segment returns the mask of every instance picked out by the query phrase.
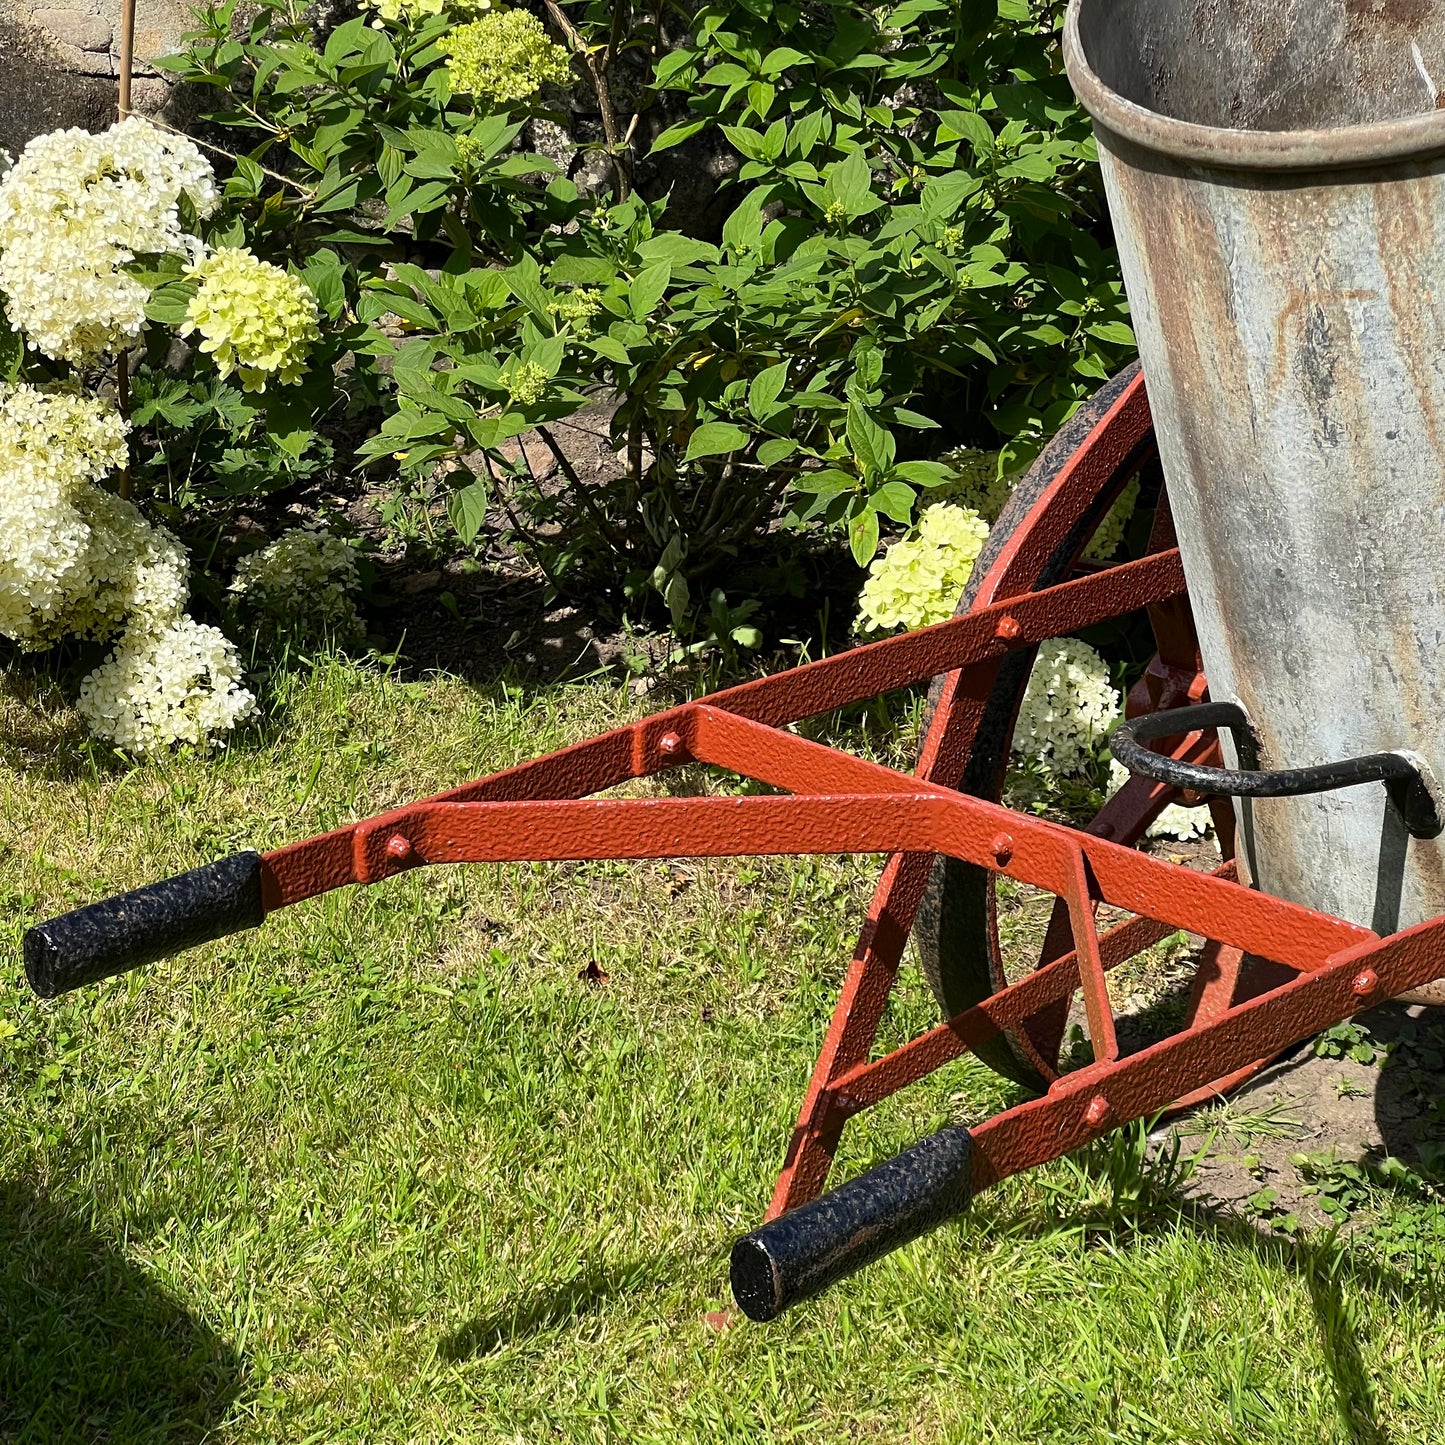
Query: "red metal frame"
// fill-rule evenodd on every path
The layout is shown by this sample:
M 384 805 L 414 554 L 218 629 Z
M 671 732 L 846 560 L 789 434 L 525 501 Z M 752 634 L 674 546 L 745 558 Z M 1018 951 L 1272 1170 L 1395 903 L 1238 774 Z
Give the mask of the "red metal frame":
M 455 862 L 813 853 L 889 854 L 809 1085 L 768 1212 L 770 1218 L 820 1193 L 846 1120 L 1005 1030 L 1058 1030 L 1068 998 L 1081 989 L 1097 1061 L 1063 1076 L 1047 1069 L 1048 1092 L 973 1126 L 975 1188 L 1068 1152 L 1108 1128 L 1220 1089 L 1299 1038 L 1445 971 L 1445 917 L 1382 941 L 1365 928 L 1248 889 L 1227 862 L 1211 876 L 1124 847 L 1174 795 L 1145 779 L 1133 779 L 1086 830 L 1075 830 L 955 791 L 1004 655 L 1145 608 L 1155 623 L 1161 654 L 1129 701 L 1131 713 L 1197 701 L 1203 690 L 1178 553 L 1163 521 L 1148 557 L 1028 592 L 1025 580 L 1071 536 L 1086 504 L 1151 438 L 1147 399 L 1138 380 L 1124 391 L 1039 499 L 1033 515 L 995 560 L 969 614 L 710 696 L 437 796 L 263 856 L 263 902 L 268 912 L 347 884 L 372 884 L 420 865 Z M 882 1058 L 872 1058 L 879 1023 L 936 854 L 945 854 L 1053 892 L 1060 901 L 1039 968 Z M 1206 938 L 1185 1027 L 1138 1053 L 1120 1058 L 1106 973 L 1179 928 Z M 916 773 L 908 776 L 801 738 L 784 726 L 862 698 L 945 675 Z M 782 790 L 779 796 L 620 800 L 587 796 L 691 762 L 709 763 Z M 1241 962 L 1248 956 L 1284 965 L 1286 982 L 1241 1000 Z M 1132 918 L 1100 935 L 1093 914 L 1102 902 L 1128 911 Z M 1205 759 L 1215 744 L 1197 733 L 1177 740 L 1175 754 Z M 1226 845 L 1231 816 L 1217 812 Z

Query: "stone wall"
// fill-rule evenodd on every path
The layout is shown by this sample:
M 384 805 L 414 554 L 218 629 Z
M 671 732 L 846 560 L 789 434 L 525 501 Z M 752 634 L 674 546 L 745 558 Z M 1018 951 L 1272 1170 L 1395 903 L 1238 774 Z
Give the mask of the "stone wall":
M 102 129 L 115 119 L 120 17 L 120 0 L 55 0 L 33 7 L 24 0 L 0 0 L 0 146 L 15 156 L 32 136 L 62 127 L 79 126 L 89 130 Z M 171 91 L 166 78 L 145 62 L 175 49 L 180 35 L 192 26 L 186 0 L 137 0 L 132 105 L 139 114 L 158 115 L 167 107 Z

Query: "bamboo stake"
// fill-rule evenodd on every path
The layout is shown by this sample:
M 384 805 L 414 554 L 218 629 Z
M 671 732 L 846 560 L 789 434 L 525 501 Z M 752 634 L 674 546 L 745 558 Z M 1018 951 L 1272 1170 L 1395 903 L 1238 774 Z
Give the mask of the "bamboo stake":
M 121 11 L 121 23 L 117 105 L 118 119 L 122 122 L 131 115 L 131 88 L 134 44 L 135 0 L 123 0 Z M 129 418 L 129 398 L 128 357 L 123 349 L 117 357 L 116 370 L 117 405 L 122 417 Z M 132 489 L 131 470 L 128 459 L 118 478 L 118 493 L 121 498 L 128 499 Z

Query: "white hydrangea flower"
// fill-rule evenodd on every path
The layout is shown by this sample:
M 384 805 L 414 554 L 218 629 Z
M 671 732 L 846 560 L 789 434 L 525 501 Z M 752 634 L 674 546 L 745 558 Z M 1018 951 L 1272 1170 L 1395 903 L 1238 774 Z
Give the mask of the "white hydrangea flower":
M 7 296 L 10 321 L 26 335 L 28 346 L 56 359 L 83 363 L 134 341 L 145 321 L 146 286 L 120 269 L 138 257 L 177 253 L 198 260 L 202 243 L 182 230 L 178 202 L 187 196 L 198 215 L 209 215 L 219 201 L 211 167 L 188 138 L 163 133 L 142 118 L 130 117 L 97 136 L 73 127 L 33 138 L 0 183 L 0 290 Z
M 0 385 L 0 633 L 26 648 L 44 646 L 67 629 L 65 619 L 71 604 L 90 587 L 90 525 L 84 508 L 96 481 L 124 462 L 126 425 L 119 415 L 99 402 L 63 392 L 43 392 L 28 385 Z
M 1077 775 L 1087 770 L 1121 711 L 1120 693 L 1110 684 L 1107 664 L 1093 648 L 1076 638 L 1050 639 L 1041 644 L 1020 707 L 1012 743 L 1014 754 L 1038 762 L 1046 774 L 1057 776 Z
M 1169 804 L 1147 830 L 1146 836 L 1152 838 L 1167 838 L 1186 842 L 1208 836 L 1212 831 L 1212 820 L 1207 807 L 1185 808 L 1177 804 Z M 1109 782 L 1106 795 L 1111 798 L 1121 789 L 1131 776 L 1128 770 L 1116 760 L 1111 758 L 1109 766 Z
M 105 662 L 82 681 L 77 707 L 94 735 L 140 757 L 152 756 L 176 744 L 202 745 L 256 713 L 256 699 L 241 683 L 241 660 L 234 645 L 216 628 L 183 616 L 159 627 L 140 624 L 130 627 Z
M 239 563 L 230 590 L 240 603 L 270 620 L 274 625 L 292 630 L 302 625 L 310 632 L 353 634 L 360 628 L 354 600 L 361 586 L 352 545 L 320 528 L 294 528 Z
M 1110 561 L 1123 541 L 1126 529 L 1136 506 L 1140 489 L 1140 483 L 1137 476 L 1127 484 L 1110 510 L 1099 524 L 1082 554 L 1084 560 L 1102 563 Z
M 90 529 L 85 561 L 89 590 L 76 601 L 67 620 L 67 631 L 104 641 L 127 623 L 160 626 L 181 616 L 189 595 L 189 562 L 182 544 L 168 529 L 151 525 L 133 504 L 99 488 L 90 487 L 78 506 Z
M 920 517 L 916 537 L 897 542 L 871 563 L 869 576 L 860 595 L 860 622 L 870 630 L 901 626 L 910 629 L 945 620 L 953 614 L 988 534 L 988 527 L 974 510 L 939 502 L 927 508 Z

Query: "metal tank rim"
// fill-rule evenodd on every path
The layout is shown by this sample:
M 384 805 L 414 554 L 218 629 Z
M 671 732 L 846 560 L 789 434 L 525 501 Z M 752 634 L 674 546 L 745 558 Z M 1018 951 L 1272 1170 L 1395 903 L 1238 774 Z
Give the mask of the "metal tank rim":
M 1062 48 L 1066 71 L 1079 101 L 1098 124 L 1127 141 L 1184 162 L 1220 169 L 1279 171 L 1313 171 L 1352 168 L 1367 164 L 1436 156 L 1445 153 L 1445 110 L 1439 109 L 1388 121 L 1318 129 L 1268 131 L 1211 126 L 1170 117 L 1126 98 L 1104 83 L 1087 59 L 1079 30 L 1079 15 L 1084 4 L 1098 5 L 1103 0 L 1071 0 L 1065 19 Z

